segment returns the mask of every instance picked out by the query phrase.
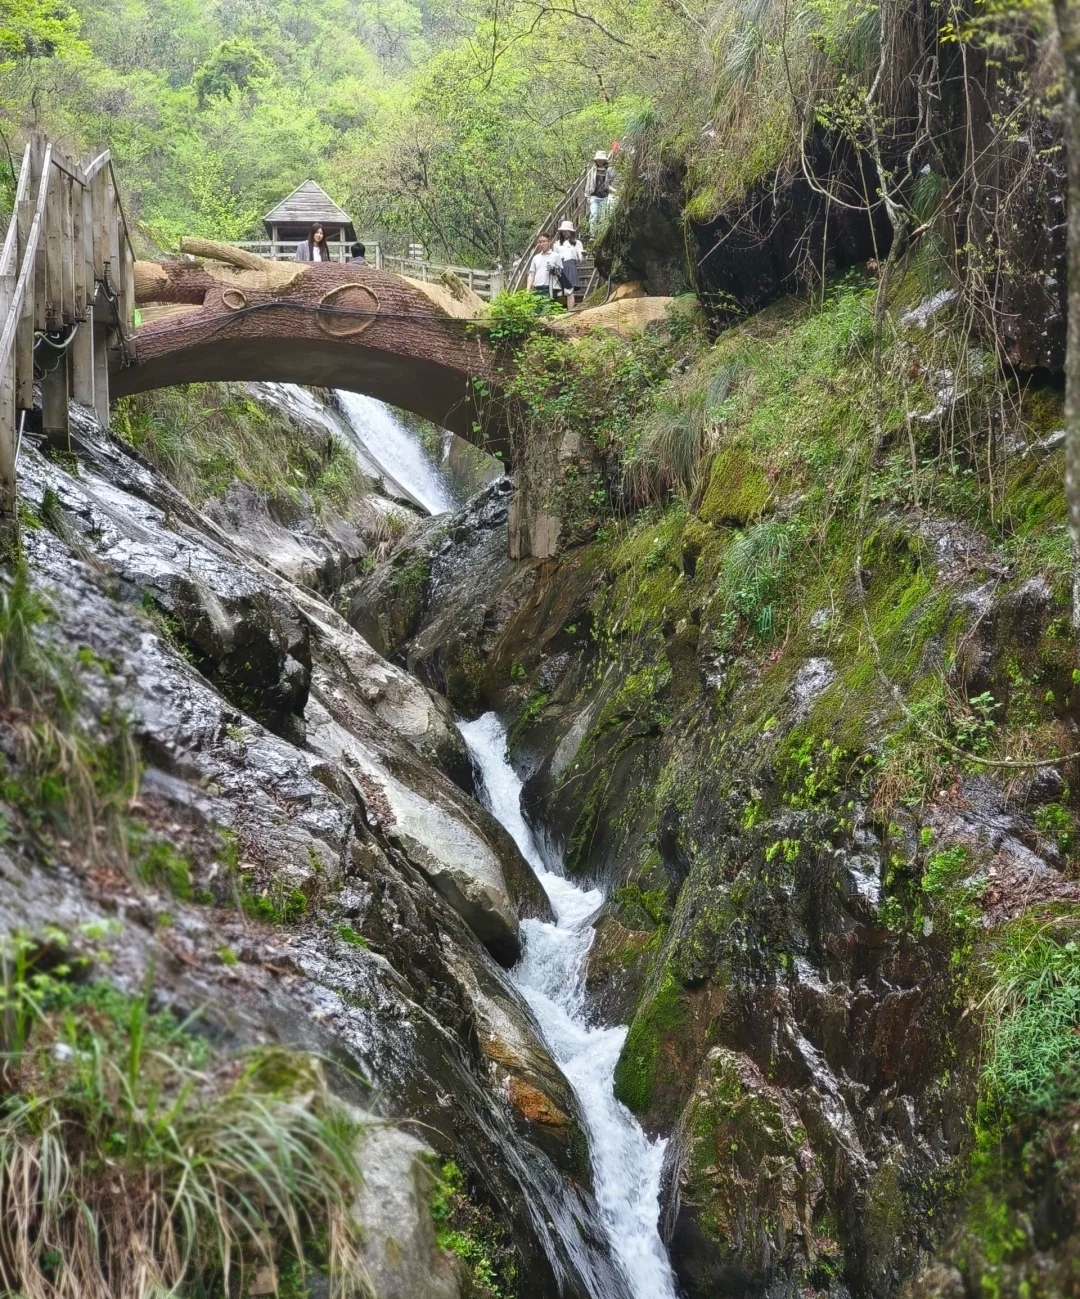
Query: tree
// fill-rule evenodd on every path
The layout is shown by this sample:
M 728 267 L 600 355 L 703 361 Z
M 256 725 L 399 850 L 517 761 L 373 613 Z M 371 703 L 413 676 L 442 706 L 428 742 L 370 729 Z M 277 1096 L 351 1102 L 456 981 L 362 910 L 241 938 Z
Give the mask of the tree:
M 252 42 L 238 38 L 229 38 L 220 43 L 194 75 L 193 82 L 199 107 L 203 108 L 213 98 L 232 99 L 235 92 L 247 90 L 269 80 L 273 73 L 273 65 Z

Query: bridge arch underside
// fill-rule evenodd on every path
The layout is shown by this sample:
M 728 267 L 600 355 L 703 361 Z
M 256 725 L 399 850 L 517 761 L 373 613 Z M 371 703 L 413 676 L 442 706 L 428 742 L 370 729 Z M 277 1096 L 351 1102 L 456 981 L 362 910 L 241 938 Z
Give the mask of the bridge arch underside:
M 314 290 L 342 283 L 329 266 L 305 277 L 304 291 L 291 301 L 247 291 L 241 299 L 235 290 L 211 290 L 201 305 L 182 308 L 177 315 L 145 324 L 136 331 L 128 360 L 111 371 L 111 391 L 115 397 L 193 382 L 268 381 L 337 388 L 365 394 L 421 416 L 510 461 L 510 451 L 501 404 L 494 394 L 478 402 L 472 380 L 482 378 L 484 392 L 494 392 L 490 351 L 463 322 L 435 314 L 411 287 L 369 271 L 364 280 L 381 280 L 369 312 L 356 309 L 370 300 L 357 294 L 317 294 Z

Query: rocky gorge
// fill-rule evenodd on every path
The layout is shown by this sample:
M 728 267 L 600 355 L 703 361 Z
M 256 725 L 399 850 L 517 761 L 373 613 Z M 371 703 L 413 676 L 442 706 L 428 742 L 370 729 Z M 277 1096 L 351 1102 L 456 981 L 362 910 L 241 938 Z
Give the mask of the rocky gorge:
M 207 1191 L 179 1236 L 216 1242 L 189 1294 L 364 1294 L 375 1299 L 1047 1299 L 1080 1294 L 1080 885 L 1076 658 L 1064 500 L 1059 229 L 993 288 L 942 253 L 957 232 L 940 203 L 917 238 L 863 214 L 830 223 L 813 183 L 847 174 L 853 156 L 817 136 L 812 169 L 706 224 L 693 217 L 691 157 L 665 158 L 643 130 L 620 209 L 600 246 L 613 275 L 681 292 L 623 326 L 560 333 L 520 294 L 496 300 L 484 322 L 498 363 L 514 473 L 459 439 L 412 425 L 368 397 L 263 384 L 176 390 L 119 403 L 109 431 L 74 404 L 72 447 L 57 451 L 29 427 L 20 462 L 20 526 L 0 598 L 0 920 L 5 1097 L 46 1093 L 58 1126 L 99 1133 L 57 1183 L 112 1207 L 197 1178 L 191 1153 L 241 1138 L 264 1153 L 227 1166 L 252 1211 L 237 1218 Z M 0 1127 L 0 1215 L 19 1222 L 40 1299 L 73 1299 L 80 1199 L 57 1194 L 59 1228 L 26 1211 L 5 1168 L 55 1129 L 32 1111 L 20 1136 Z M 160 1224 L 104 1209 L 133 1269 L 158 1253 L 163 1291 L 181 1248 Z M 786 229 L 810 209 L 815 279 L 801 284 Z M 1056 212 L 1060 173 L 1042 154 L 1027 199 Z M 973 79 L 1000 108 L 1016 86 L 983 62 Z M 746 233 L 756 261 L 724 250 L 731 231 Z M 130 1279 L 99 1285 L 94 1297 L 142 1293 Z M 16 1254 L 0 1232 L 0 1281 Z M 252 1138 L 237 1112 L 266 1121 Z

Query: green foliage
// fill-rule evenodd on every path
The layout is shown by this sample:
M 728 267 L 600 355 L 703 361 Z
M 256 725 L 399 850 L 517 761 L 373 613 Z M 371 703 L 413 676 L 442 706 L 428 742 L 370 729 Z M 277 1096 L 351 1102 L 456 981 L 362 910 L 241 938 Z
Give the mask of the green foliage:
M 508 1233 L 489 1213 L 469 1196 L 464 1175 L 456 1163 L 450 1161 L 442 1165 L 434 1179 L 430 1195 L 431 1212 L 439 1247 L 461 1259 L 468 1269 L 470 1299 L 511 1299 L 518 1294 L 519 1267 L 517 1257 Z
M 1054 1109 L 1066 1097 L 1080 1095 L 1080 926 L 1075 915 L 1065 912 L 1056 916 L 1029 916 L 1010 923 L 991 947 L 986 959 L 991 983 L 987 1006 L 992 1048 L 984 1076 L 992 1099 L 1007 1113 L 1017 1115 Z
M 238 894 L 241 909 L 252 917 L 273 925 L 290 925 L 298 923 L 306 916 L 309 904 L 307 896 L 299 889 L 290 887 L 279 881 L 273 881 L 257 892 L 252 875 L 245 873 L 240 876 Z
M 780 621 L 778 605 L 782 595 L 795 535 L 792 525 L 768 519 L 737 535 L 725 553 L 721 573 L 724 607 L 720 624 L 722 638 L 731 640 L 740 632 L 753 635 L 762 641 L 768 641 L 779 629 Z
M 26 568 L 19 562 L 12 573 L 0 573 L 0 716 L 7 725 L 9 740 L 0 759 L 0 800 L 14 812 L 26 832 L 36 835 L 58 834 L 79 841 L 91 857 L 105 850 L 123 851 L 123 826 L 127 804 L 138 782 L 138 762 L 125 719 L 107 712 L 93 727 L 76 713 L 81 694 L 80 672 L 88 668 L 77 656 L 61 648 L 50 626 L 54 611 L 43 591 L 32 585 Z
M 150 979 L 142 996 L 130 996 L 109 983 L 75 978 L 76 963 L 62 960 L 67 939 L 54 931 L 45 947 L 18 936 L 5 938 L 0 954 L 0 1207 L 6 1226 L 0 1257 L 0 1284 L 16 1292 L 68 1296 L 120 1292 L 142 1299 L 173 1293 L 225 1292 L 247 1283 L 257 1268 L 281 1258 L 304 1259 L 304 1241 L 322 1231 L 329 1238 L 329 1270 L 346 1293 L 359 1289 L 359 1261 L 349 1208 L 360 1178 L 353 1154 L 356 1129 L 331 1102 L 320 1069 L 311 1059 L 272 1047 L 234 1059 L 221 1058 L 169 1013 L 151 1011 Z
M 273 498 L 309 499 L 316 510 L 325 503 L 342 512 L 355 505 L 363 489 L 363 479 L 351 450 L 332 436 L 320 444 L 293 422 L 251 399 L 239 385 L 186 385 L 119 401 L 113 416 L 113 431 L 147 458 L 195 503 L 223 494 L 234 481 L 240 481 Z
M 215 98 L 232 99 L 235 94 L 264 83 L 270 79 L 274 69 L 270 61 L 252 41 L 233 37 L 222 41 L 196 71 L 193 82 L 199 109 L 205 108 L 208 102 Z

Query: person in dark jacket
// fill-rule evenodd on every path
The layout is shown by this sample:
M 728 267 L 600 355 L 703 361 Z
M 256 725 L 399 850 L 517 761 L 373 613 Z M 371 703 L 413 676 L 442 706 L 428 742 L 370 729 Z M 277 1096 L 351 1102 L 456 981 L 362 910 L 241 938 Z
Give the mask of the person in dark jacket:
M 325 262 L 330 260 L 329 250 L 326 241 L 324 230 L 320 223 L 315 223 L 310 228 L 308 238 L 298 244 L 295 257 L 296 261 L 311 262 Z
M 362 243 L 356 242 L 351 247 L 350 264 L 368 265 L 366 258 L 366 248 Z

